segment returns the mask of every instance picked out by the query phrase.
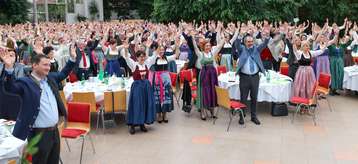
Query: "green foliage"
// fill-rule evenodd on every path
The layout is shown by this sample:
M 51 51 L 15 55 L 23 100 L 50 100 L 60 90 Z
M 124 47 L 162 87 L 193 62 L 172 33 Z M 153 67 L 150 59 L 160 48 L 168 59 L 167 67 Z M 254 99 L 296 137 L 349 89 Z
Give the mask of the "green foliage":
M 172 21 L 176 22 L 182 19 L 187 21 L 196 20 L 201 20 L 205 21 L 210 20 L 220 20 L 224 22 L 242 20 L 260 20 L 265 19 L 273 21 L 285 20 L 291 22 L 294 18 L 299 16 L 301 20 L 309 19 L 314 21 L 321 22 L 325 21 L 325 18 L 329 18 L 336 21 L 343 21 L 344 17 L 349 17 L 350 19 L 357 20 L 358 14 L 358 2 L 355 0 L 341 0 L 339 1 L 331 0 L 257 0 L 153 0 L 153 7 L 152 18 L 159 22 L 168 22 Z
M 35 146 L 39 143 L 39 142 L 42 137 L 43 134 L 41 133 L 37 135 L 30 140 L 27 145 L 21 159 L 21 163 L 25 164 L 29 164 L 30 163 L 27 158 L 28 156 L 32 156 L 38 152 L 38 147 Z
M 93 0 L 92 0 L 89 6 L 89 11 L 92 18 L 95 19 L 95 18 L 99 11 L 97 7 L 97 3 Z
M 0 2 L 0 24 L 4 24 L 9 23 L 14 24 L 19 23 L 23 23 L 27 21 L 28 21 L 28 10 L 31 6 L 30 3 L 27 2 L 27 0 L 5 0 L 4 2 Z
M 153 11 L 153 0 L 131 0 L 129 6 L 130 4 L 130 9 L 134 9 L 138 10 L 139 16 L 143 19 L 150 19 L 151 14 Z
M 77 17 L 78 22 L 82 22 L 87 20 L 87 18 L 85 16 L 78 14 Z

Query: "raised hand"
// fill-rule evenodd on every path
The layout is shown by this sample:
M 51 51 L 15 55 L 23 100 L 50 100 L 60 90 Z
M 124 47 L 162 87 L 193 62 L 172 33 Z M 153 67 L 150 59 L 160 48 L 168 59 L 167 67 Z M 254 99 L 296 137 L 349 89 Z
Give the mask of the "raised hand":
M 5 66 L 5 68 L 9 68 L 7 69 L 11 68 L 9 69 L 13 68 L 13 66 L 15 62 L 15 56 L 13 55 L 9 55 L 11 54 L 5 51 L 8 51 L 2 48 L 0 48 L 0 57 L 3 62 Z
M 70 56 L 72 59 L 76 59 L 77 55 L 76 52 L 76 48 L 73 43 L 70 48 Z

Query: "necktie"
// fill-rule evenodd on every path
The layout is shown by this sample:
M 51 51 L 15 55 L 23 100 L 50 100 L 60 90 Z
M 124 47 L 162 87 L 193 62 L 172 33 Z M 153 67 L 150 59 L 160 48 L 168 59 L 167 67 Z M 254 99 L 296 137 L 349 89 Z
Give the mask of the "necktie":
M 83 63 L 83 67 L 86 68 L 87 66 L 87 62 L 85 54 L 83 51 L 81 51 Z
M 253 73 L 254 73 L 254 64 L 255 64 L 251 55 L 250 56 L 249 60 L 250 72 Z
M 253 58 L 252 54 L 253 56 L 252 52 L 253 54 L 253 48 L 249 48 L 249 60 L 250 72 L 253 73 L 254 73 L 254 63 L 255 65 Z

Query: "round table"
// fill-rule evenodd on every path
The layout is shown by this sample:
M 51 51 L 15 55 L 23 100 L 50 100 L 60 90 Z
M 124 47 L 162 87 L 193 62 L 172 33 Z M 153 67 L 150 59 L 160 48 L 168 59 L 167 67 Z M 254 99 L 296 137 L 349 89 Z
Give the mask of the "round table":
M 287 102 L 290 100 L 292 88 L 292 79 L 289 77 L 275 72 L 270 70 L 269 73 L 270 77 L 270 81 L 264 75 L 260 73 L 260 79 L 258 95 L 257 101 L 262 102 L 274 102 L 278 103 Z M 219 86 L 223 88 L 228 89 L 229 93 L 229 95 L 231 99 L 240 100 L 240 90 L 239 83 L 240 85 L 240 80 L 239 76 L 235 76 L 235 72 L 228 72 L 223 74 L 219 75 L 218 80 Z M 248 100 L 250 97 L 249 95 Z
M 343 88 L 348 89 L 354 91 L 358 91 L 358 65 L 353 65 L 355 66 L 345 67 L 344 70 L 344 75 L 343 84 Z
M 133 82 L 132 78 L 127 79 L 126 77 L 125 80 L 125 86 L 123 89 L 121 86 L 121 78 L 115 77 L 110 77 L 108 83 L 109 84 L 105 84 L 101 81 L 99 81 L 97 77 L 95 77 L 90 80 L 86 80 L 82 85 L 80 80 L 74 83 L 66 83 L 65 87 L 63 89 L 65 96 L 68 101 L 72 101 L 72 93 L 75 92 L 94 92 L 96 101 L 96 103 L 102 103 L 104 100 L 104 92 L 107 91 L 117 91 L 126 90 L 127 95 L 126 97 L 127 107 L 128 105 L 129 98 L 131 86 Z
M 10 123 L 12 124 L 5 123 L 8 121 L 1 119 L 0 120 L 0 164 L 7 164 L 9 160 L 18 160 L 21 158 L 23 150 L 27 143 L 27 141 L 24 141 L 17 138 L 12 135 L 11 132 L 15 123 L 15 122 Z

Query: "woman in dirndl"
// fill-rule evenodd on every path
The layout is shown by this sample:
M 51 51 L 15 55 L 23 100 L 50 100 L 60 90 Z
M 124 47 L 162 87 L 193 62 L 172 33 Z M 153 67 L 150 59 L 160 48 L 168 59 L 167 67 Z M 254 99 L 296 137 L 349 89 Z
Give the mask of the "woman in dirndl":
M 329 74 L 330 76 L 330 71 L 329 54 L 329 50 L 327 49 L 325 49 L 323 53 L 324 54 L 322 54 L 318 56 L 314 59 L 314 68 L 313 66 L 315 73 L 317 81 L 318 80 L 321 73 Z M 319 50 L 324 48 L 324 42 L 325 44 L 328 40 L 328 38 L 324 35 L 320 35 L 318 39 L 319 39 L 318 42 L 315 47 L 316 50 Z
M 338 39 L 339 31 L 336 31 L 335 34 L 334 44 L 328 47 L 329 51 L 330 66 L 331 74 L 331 91 L 330 95 L 335 96 L 333 95 L 338 95 L 340 94 L 336 91 L 343 89 L 343 85 L 344 67 L 344 59 L 343 61 L 344 52 L 351 42 L 346 39 L 347 38 Z
M 123 73 L 121 70 L 120 65 L 118 60 L 120 55 L 119 54 L 121 47 L 119 46 L 117 46 L 117 41 L 114 39 L 110 39 L 108 46 L 106 46 L 105 41 L 107 40 L 106 37 L 104 37 L 102 45 L 102 47 L 107 63 L 105 68 L 105 72 L 107 72 L 107 75 L 110 76 L 114 75 L 118 77 L 121 77 Z
M 294 53 L 298 62 L 299 66 L 299 67 L 295 76 L 295 77 L 293 85 L 293 97 L 311 98 L 312 94 L 312 90 L 316 80 L 315 74 L 311 65 L 313 58 L 323 54 L 326 48 L 328 43 L 321 43 L 321 49 L 319 50 L 314 51 L 310 50 L 310 45 L 309 41 L 302 41 L 300 50 L 298 50 L 296 46 L 293 46 Z
M 168 123 L 167 113 L 172 111 L 174 109 L 173 98 L 173 94 L 170 75 L 169 74 L 169 70 L 168 66 L 169 62 L 174 61 L 178 58 L 179 54 L 178 43 L 179 45 L 179 39 L 176 39 L 175 45 L 175 51 L 174 55 L 169 56 L 165 56 L 165 52 L 166 48 L 162 43 L 158 43 L 158 47 L 151 57 L 146 60 L 148 68 L 152 66 L 154 70 L 152 74 L 149 78 L 152 84 L 154 93 L 155 101 L 155 106 L 157 114 L 157 119 L 158 123 Z
M 228 33 L 225 32 L 224 34 L 225 38 L 225 42 L 222 49 L 220 51 L 221 56 L 220 65 L 224 65 L 226 67 L 227 71 L 235 71 L 233 70 L 232 53 L 232 45 L 237 38 L 238 34 L 239 34 L 239 30 L 236 30 L 234 35 L 233 36 Z M 220 37 L 221 36 L 217 35 L 217 43 L 221 42 L 220 41 Z
M 218 77 L 216 69 L 216 65 L 215 58 L 224 45 L 225 41 L 224 37 L 220 35 L 221 36 L 221 40 L 215 48 L 212 48 L 211 42 L 206 42 L 204 45 L 203 51 L 200 50 L 197 45 L 195 39 L 193 39 L 193 43 L 196 54 L 198 58 L 196 63 L 196 67 L 201 70 L 199 74 L 199 77 L 197 85 L 198 86 L 196 102 L 196 106 L 199 110 L 201 114 L 201 119 L 206 121 L 206 111 L 204 110 L 209 110 L 213 118 L 215 118 L 214 113 L 214 109 L 217 105 L 217 97 L 216 93 L 215 88 L 218 84 Z M 195 38 L 194 36 L 191 37 Z
M 146 56 L 145 51 L 137 51 L 135 55 L 138 62 L 135 62 L 128 54 L 128 50 L 129 49 L 125 48 L 125 53 L 124 57 L 128 65 L 132 72 L 134 82 L 132 84 L 129 99 L 127 115 L 127 125 L 131 127 L 129 131 L 131 135 L 135 134 L 135 126 L 139 126 L 141 131 L 147 132 L 147 127 L 146 129 L 145 124 L 151 124 L 155 121 L 156 117 L 155 101 L 152 87 L 148 79 L 149 67 L 145 64 Z

